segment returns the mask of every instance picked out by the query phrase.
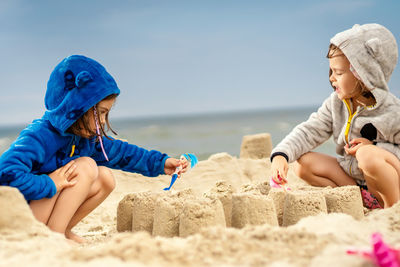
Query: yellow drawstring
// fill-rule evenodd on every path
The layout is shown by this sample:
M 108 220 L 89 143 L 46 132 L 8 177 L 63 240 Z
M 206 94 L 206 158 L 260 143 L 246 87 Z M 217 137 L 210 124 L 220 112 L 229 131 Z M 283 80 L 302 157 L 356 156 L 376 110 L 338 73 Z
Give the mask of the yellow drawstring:
M 74 155 L 75 149 L 75 144 L 73 145 L 72 146 L 70 157 L 72 157 Z

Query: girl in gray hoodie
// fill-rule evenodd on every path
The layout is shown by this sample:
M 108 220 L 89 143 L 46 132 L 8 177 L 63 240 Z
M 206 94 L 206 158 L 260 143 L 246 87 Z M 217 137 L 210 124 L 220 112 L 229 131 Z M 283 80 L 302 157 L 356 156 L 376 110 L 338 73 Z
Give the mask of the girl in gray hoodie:
M 328 55 L 330 67 L 329 79 L 334 91 L 324 102 L 317 112 L 311 114 L 308 120 L 295 127 L 273 150 L 271 156 L 272 179 L 278 183 L 285 182 L 288 170 L 288 163 L 296 161 L 295 171 L 298 176 L 313 186 L 331 186 L 360 185 L 364 205 L 370 208 L 389 207 L 400 200 L 400 100 L 390 92 L 387 84 L 397 62 L 398 50 L 395 38 L 389 30 L 379 24 L 366 24 L 361 26 L 356 24 L 350 29 L 337 34 L 331 39 Z M 327 155 L 311 151 L 332 136 L 336 146 L 337 158 Z

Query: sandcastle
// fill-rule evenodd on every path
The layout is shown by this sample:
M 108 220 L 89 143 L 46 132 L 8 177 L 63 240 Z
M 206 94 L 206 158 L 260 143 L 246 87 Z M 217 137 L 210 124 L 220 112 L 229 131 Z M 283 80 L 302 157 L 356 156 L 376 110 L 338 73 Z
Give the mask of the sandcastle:
M 199 232 L 203 227 L 216 226 L 242 228 L 248 225 L 261 225 L 266 224 L 278 227 L 286 227 L 295 224 L 303 218 L 323 213 L 346 213 L 359 220 L 364 217 L 361 197 L 357 186 L 349 186 L 337 188 L 316 188 L 310 186 L 295 188 L 291 191 L 285 191 L 281 189 L 270 188 L 266 182 L 261 183 L 244 185 L 239 192 L 235 192 L 232 187 L 225 181 L 218 181 L 210 191 L 204 193 L 202 197 L 195 196 L 190 189 L 176 192 L 155 193 L 147 192 L 133 193 L 124 197 L 119 204 L 117 212 L 117 228 L 118 232 L 127 231 L 146 231 L 155 236 L 172 237 L 176 236 L 185 237 Z
M 214 186 L 206 192 L 194 193 L 195 187 L 178 191 L 154 193 L 148 192 L 133 193 L 126 196 L 120 201 L 117 212 L 117 228 L 118 232 L 129 231 L 146 231 L 155 236 L 173 237 L 178 236 L 185 237 L 200 232 L 203 227 L 218 226 L 241 228 L 251 225 L 262 225 L 267 224 L 274 227 L 287 227 L 295 224 L 303 218 L 323 213 L 345 213 L 358 220 L 365 216 L 360 193 L 358 186 L 349 186 L 337 188 L 319 188 L 306 185 L 294 185 L 290 191 L 270 187 L 268 179 L 252 183 L 242 184 L 237 182 L 241 180 L 241 175 L 251 179 L 253 173 L 251 169 L 241 167 L 237 159 L 225 153 L 221 153 L 210 156 L 208 163 L 213 165 L 213 172 L 225 164 L 231 164 L 235 170 L 227 175 L 227 180 L 217 180 Z M 268 163 L 264 158 L 269 156 L 272 147 L 269 133 L 244 136 L 239 160 L 245 162 L 250 166 L 250 160 Z M 236 188 L 227 181 L 232 181 L 232 175 L 237 176 L 236 180 Z M 203 171 L 198 179 L 208 174 Z M 198 166 L 202 168 L 202 161 Z M 217 175 L 223 175 L 222 171 Z
M 248 135 L 243 136 L 242 141 L 240 153 L 240 158 L 260 159 L 269 157 L 272 150 L 272 145 L 271 138 L 270 134 L 266 133 L 260 133 L 262 134 Z

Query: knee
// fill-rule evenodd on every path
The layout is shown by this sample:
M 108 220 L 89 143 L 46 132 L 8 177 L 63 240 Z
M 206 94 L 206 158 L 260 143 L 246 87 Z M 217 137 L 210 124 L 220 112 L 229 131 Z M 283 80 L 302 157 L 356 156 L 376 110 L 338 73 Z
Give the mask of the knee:
M 113 191 L 116 185 L 116 184 L 114 176 L 112 172 L 109 168 L 101 166 L 101 167 L 98 168 L 98 172 L 99 172 L 98 178 L 100 181 L 102 188 L 109 192 Z
M 75 171 L 76 171 L 78 176 L 82 179 L 84 176 L 84 179 L 91 183 L 93 183 L 97 177 L 98 175 L 98 168 L 96 163 L 92 158 L 88 157 L 82 157 L 75 160 L 76 167 Z
M 303 179 L 306 179 L 308 176 L 310 168 L 310 166 L 312 163 L 312 162 L 306 155 L 308 154 L 305 154 L 299 158 L 296 163 L 295 168 L 295 174 L 299 177 Z
M 366 146 L 361 146 L 357 151 L 355 155 L 356 158 L 358 163 L 358 167 L 364 172 L 369 172 L 373 170 L 378 167 L 380 159 L 379 155 L 377 155 L 375 147 L 372 145 L 364 145 Z

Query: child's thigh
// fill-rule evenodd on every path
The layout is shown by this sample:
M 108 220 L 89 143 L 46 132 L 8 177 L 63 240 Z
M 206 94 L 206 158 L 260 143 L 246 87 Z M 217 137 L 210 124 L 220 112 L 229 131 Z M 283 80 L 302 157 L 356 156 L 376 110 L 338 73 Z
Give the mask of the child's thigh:
M 297 161 L 296 172 L 300 174 L 303 173 L 306 175 L 312 175 L 328 179 L 332 181 L 336 184 L 340 186 L 347 185 L 354 185 L 356 184 L 353 178 L 346 174 L 340 165 L 335 157 L 327 155 L 322 153 L 316 152 L 309 152 L 302 155 Z
M 32 200 L 29 205 L 36 219 L 45 224 L 47 224 L 49 218 L 54 208 L 56 202 L 59 196 L 59 192 L 58 192 L 51 198 L 45 198 L 38 200 Z
M 396 171 L 400 178 L 400 160 L 392 153 L 382 148 L 378 147 L 374 145 L 366 145 L 361 147 L 357 151 L 356 156 L 358 163 L 360 169 L 385 168 L 385 164 L 391 165 Z
M 383 199 L 385 203 L 385 207 L 389 207 L 399 200 L 400 184 L 400 160 L 392 153 L 382 148 L 372 145 L 366 145 L 358 148 L 356 155 L 359 168 L 363 171 L 368 189 L 373 195 L 377 197 L 382 205 Z

